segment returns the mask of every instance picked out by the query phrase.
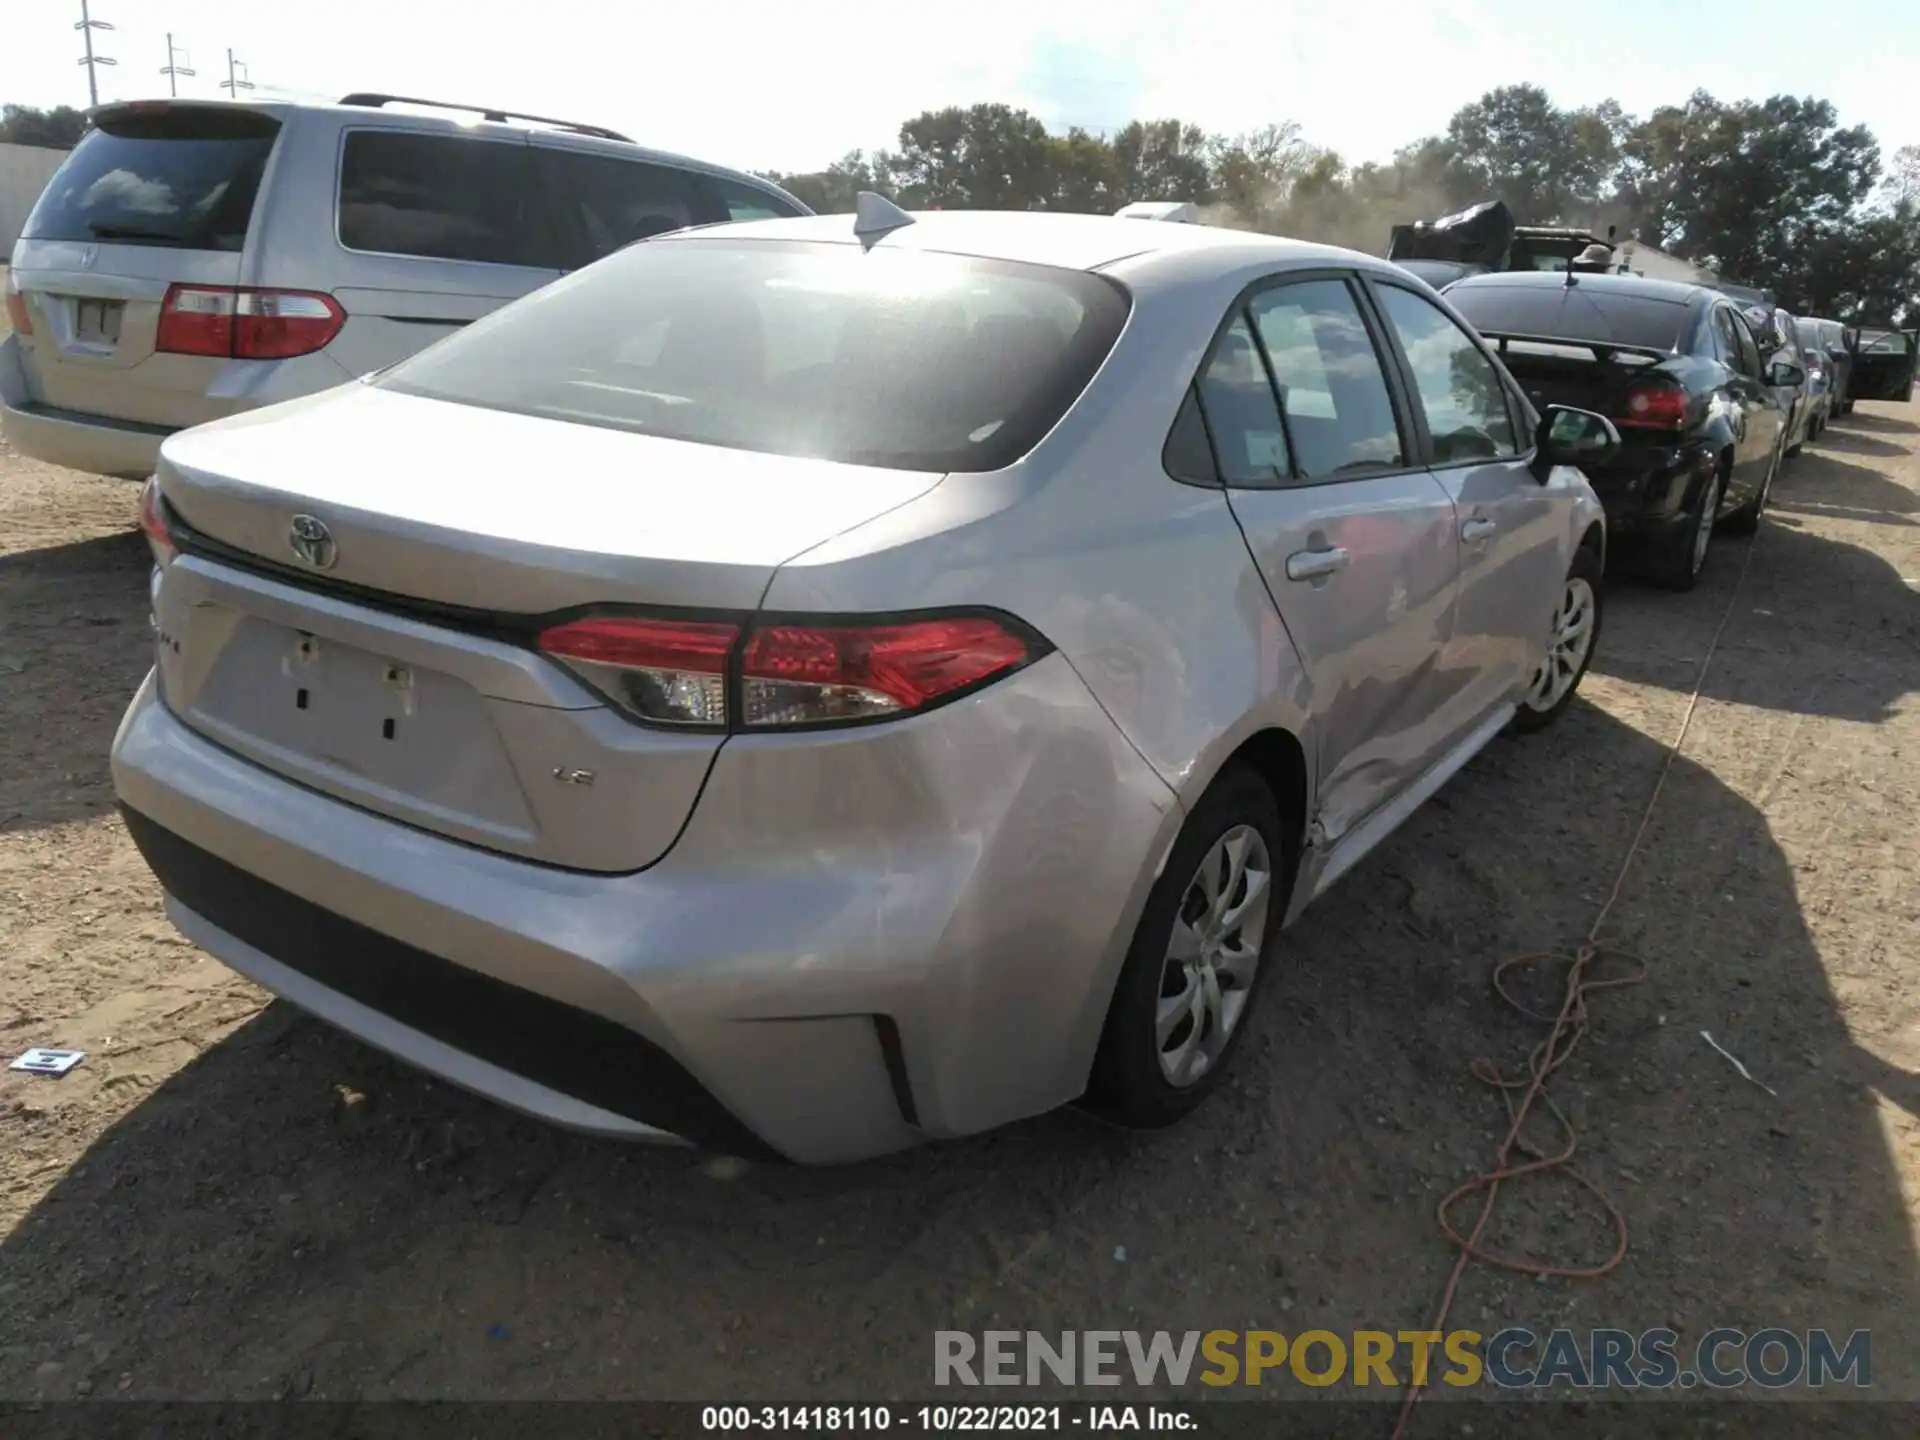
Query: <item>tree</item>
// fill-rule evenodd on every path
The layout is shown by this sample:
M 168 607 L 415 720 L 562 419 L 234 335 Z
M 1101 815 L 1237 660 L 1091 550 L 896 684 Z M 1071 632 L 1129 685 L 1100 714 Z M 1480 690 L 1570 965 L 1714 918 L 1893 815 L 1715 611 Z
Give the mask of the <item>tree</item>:
M 886 178 L 891 158 L 882 152 L 870 157 L 863 151 L 854 149 L 822 171 L 783 175 L 769 172 L 766 176 L 787 190 L 817 214 L 851 213 L 856 208 L 856 197 L 860 191 L 886 192 L 890 186 Z
M 69 149 L 78 144 L 86 125 L 85 113 L 70 106 L 43 109 L 15 104 L 0 106 L 0 142 L 56 149 Z
M 892 182 L 907 205 L 919 207 L 1002 209 L 1030 209 L 1045 202 L 1051 190 L 1054 143 L 1040 120 L 1028 112 L 998 103 L 925 112 L 901 125 L 898 150 L 890 159 Z
M 1787 96 L 1724 104 L 1697 90 L 1682 107 L 1663 107 L 1634 129 L 1625 144 L 1623 191 L 1639 237 L 1748 283 L 1778 287 L 1817 249 L 1832 254 L 1832 230 L 1851 223 L 1878 181 L 1878 146 L 1865 126 L 1840 129 L 1831 103 Z
M 1454 184 L 1476 189 L 1476 199 L 1502 199 L 1518 214 L 1538 223 L 1570 219 L 1593 211 L 1608 190 L 1619 161 L 1619 144 L 1628 123 L 1615 101 L 1577 111 L 1560 110 L 1540 87 L 1524 84 L 1496 88 L 1453 114 L 1445 138 Z
M 1133 121 L 1111 136 L 1119 203 L 1168 200 L 1206 205 L 1214 200 L 1209 138 L 1200 127 L 1171 118 L 1147 122 Z

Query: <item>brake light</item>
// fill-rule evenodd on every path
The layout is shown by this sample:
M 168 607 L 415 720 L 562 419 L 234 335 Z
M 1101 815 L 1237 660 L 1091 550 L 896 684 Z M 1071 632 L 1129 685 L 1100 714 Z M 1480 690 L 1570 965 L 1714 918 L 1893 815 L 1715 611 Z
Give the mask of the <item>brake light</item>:
M 1685 391 L 1674 385 L 1661 384 L 1657 385 L 1636 385 L 1629 389 L 1616 421 L 1616 425 L 1652 429 L 1678 429 L 1684 426 L 1687 408 L 1687 397 Z
M 945 616 L 870 625 L 785 622 L 741 627 L 733 622 L 602 615 L 566 622 L 541 633 L 537 646 L 635 718 L 661 724 L 742 730 L 814 726 L 902 717 L 1022 667 L 1038 655 L 1036 643 L 1005 622 L 986 616 Z M 737 690 L 730 683 L 730 671 L 738 664 Z
M 5 305 L 9 324 L 14 332 L 23 335 L 32 335 L 33 327 L 24 296 L 21 292 L 17 278 L 10 268 L 7 274 L 5 288 Z
M 156 340 L 156 350 L 169 353 L 249 359 L 290 358 L 318 351 L 332 342 L 344 324 L 346 314 L 334 297 L 322 293 L 263 288 L 175 285 L 170 287 L 163 302 Z
M 747 644 L 742 662 L 742 718 L 748 727 L 800 725 L 907 714 L 954 692 L 1023 665 L 1032 657 L 1027 642 L 991 618 L 961 616 L 870 627 L 783 625 L 755 629 Z
M 140 494 L 139 521 L 140 529 L 147 538 L 157 566 L 164 568 L 175 558 L 177 551 L 167 525 L 163 501 L 156 478 L 149 477 Z

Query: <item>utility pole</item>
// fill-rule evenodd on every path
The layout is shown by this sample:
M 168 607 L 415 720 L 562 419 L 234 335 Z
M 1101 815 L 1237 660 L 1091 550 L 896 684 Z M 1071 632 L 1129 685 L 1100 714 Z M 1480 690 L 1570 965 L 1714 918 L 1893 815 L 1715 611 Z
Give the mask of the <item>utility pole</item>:
M 81 0 L 82 19 L 73 27 L 82 33 L 85 46 L 85 55 L 77 62 L 87 68 L 90 100 L 90 108 L 99 105 L 96 66 L 114 66 L 117 62 L 109 57 L 96 55 L 93 48 L 92 35 L 93 30 L 111 30 L 115 28 L 111 23 L 92 19 L 89 12 L 88 0 Z
M 255 85 L 246 77 L 247 73 L 245 63 L 237 61 L 231 48 L 227 50 L 228 66 L 228 79 L 220 83 L 220 88 L 227 90 L 231 98 L 237 99 L 240 91 L 253 89 Z
M 197 72 L 181 62 L 190 60 L 190 55 L 183 49 L 176 49 L 170 31 L 167 35 L 168 63 L 160 72 L 169 78 L 171 96 L 177 97 L 177 76 L 195 76 Z

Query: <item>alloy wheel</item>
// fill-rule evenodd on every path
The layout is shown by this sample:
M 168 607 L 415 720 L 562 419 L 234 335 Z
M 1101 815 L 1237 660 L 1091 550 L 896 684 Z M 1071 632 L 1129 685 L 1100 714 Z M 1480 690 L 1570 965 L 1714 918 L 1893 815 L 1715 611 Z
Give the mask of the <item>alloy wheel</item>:
M 1555 614 L 1547 652 L 1536 671 L 1523 702 L 1531 709 L 1542 712 L 1550 711 L 1562 701 L 1578 680 L 1594 643 L 1597 604 L 1594 589 L 1586 578 L 1570 575 Z
M 1216 1066 L 1245 1010 L 1266 938 L 1273 885 L 1273 865 L 1268 845 L 1258 829 L 1242 823 L 1226 831 L 1208 851 L 1182 893 L 1163 963 L 1153 1038 L 1162 1076 L 1176 1089 L 1192 1086 Z

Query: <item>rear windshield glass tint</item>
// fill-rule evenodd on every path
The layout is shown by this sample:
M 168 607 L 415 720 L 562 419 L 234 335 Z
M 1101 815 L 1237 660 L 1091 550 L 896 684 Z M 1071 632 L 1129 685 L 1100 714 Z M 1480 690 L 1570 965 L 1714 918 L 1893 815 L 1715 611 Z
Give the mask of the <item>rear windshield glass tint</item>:
M 1469 280 L 1447 290 L 1447 299 L 1482 333 L 1539 336 L 1589 342 L 1606 341 L 1667 351 L 1675 348 L 1688 317 L 1688 307 L 1681 303 L 1608 291 L 1587 282 L 1572 286 L 1510 285 Z
M 245 110 L 170 107 L 104 117 L 81 141 L 47 185 L 22 234 L 27 239 L 132 244 L 216 251 L 240 251 L 244 245 L 261 176 L 280 127 L 273 118 Z
M 1129 306 L 1123 290 L 1089 273 L 882 247 L 868 252 L 855 245 L 726 240 L 717 236 L 645 241 L 517 302 L 386 372 L 377 383 L 402 393 L 732 448 L 925 471 L 986 471 L 1008 465 L 1036 444 L 1084 389 L 1121 331 Z

